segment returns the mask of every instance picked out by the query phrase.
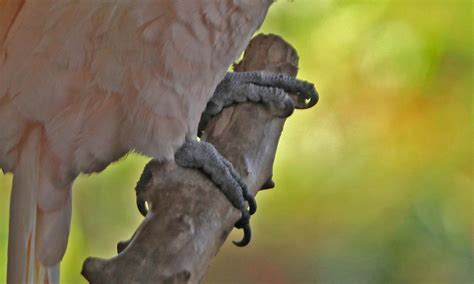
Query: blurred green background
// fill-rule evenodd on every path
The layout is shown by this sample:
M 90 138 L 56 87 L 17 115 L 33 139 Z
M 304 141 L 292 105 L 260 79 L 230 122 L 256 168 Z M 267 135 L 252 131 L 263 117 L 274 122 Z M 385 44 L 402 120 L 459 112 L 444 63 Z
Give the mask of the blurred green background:
M 321 95 L 320 103 L 312 110 L 297 112 L 288 121 L 281 140 L 274 171 L 275 189 L 258 194 L 259 210 L 253 219 L 254 237 L 250 247 L 240 249 L 227 242 L 211 266 L 203 283 L 474 283 L 473 244 L 473 102 L 472 98 L 473 58 L 473 2 L 450 0 L 379 1 L 280 0 L 272 8 L 261 31 L 280 34 L 296 47 L 300 55 L 300 77 L 315 83 Z M 118 240 L 128 239 L 142 218 L 135 207 L 134 186 L 147 159 L 131 154 L 102 173 L 80 179 L 75 183 L 72 228 L 69 245 L 62 267 L 62 283 L 85 283 L 80 274 L 82 263 L 87 256 L 112 257 Z M 12 175 L 0 175 L 0 283 L 5 279 L 9 191 Z M 238 239 L 241 233 L 237 232 L 229 238 Z

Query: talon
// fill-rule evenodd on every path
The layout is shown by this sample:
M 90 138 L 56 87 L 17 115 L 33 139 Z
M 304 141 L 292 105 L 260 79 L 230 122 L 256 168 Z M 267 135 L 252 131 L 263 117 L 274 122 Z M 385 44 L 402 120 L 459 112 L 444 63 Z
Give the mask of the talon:
M 251 232 L 251 228 L 249 223 L 247 223 L 241 226 L 244 232 L 244 235 L 241 241 L 233 241 L 234 245 L 238 246 L 239 247 L 243 247 L 249 244 L 251 240 L 252 233 Z
M 152 177 L 152 172 L 151 174 L 150 166 L 151 162 L 146 165 L 140 178 L 135 188 L 137 198 L 136 201 L 137 208 L 144 217 L 147 215 L 148 211 L 147 205 L 145 200 L 141 197 Z
M 247 201 L 249 209 L 248 212 L 251 215 L 255 214 L 255 213 L 257 209 L 257 204 L 255 199 L 252 195 L 248 194 L 245 196 L 245 200 Z
M 302 105 L 297 103 L 296 108 L 299 109 L 307 109 L 312 107 L 318 103 L 319 99 L 319 95 L 313 84 L 309 84 L 307 89 L 309 90 L 299 93 L 303 95 Z
M 137 197 L 136 203 L 137 205 L 137 207 L 142 216 L 146 216 L 148 212 L 148 209 L 146 205 L 146 201 L 141 199 L 142 198 Z
M 273 178 L 269 178 L 262 186 L 260 189 L 261 190 L 271 189 L 275 187 L 275 184 L 273 180 L 271 179 Z
M 127 248 L 130 242 L 130 240 L 126 241 L 120 241 L 117 245 L 117 253 L 119 254 L 126 248 Z

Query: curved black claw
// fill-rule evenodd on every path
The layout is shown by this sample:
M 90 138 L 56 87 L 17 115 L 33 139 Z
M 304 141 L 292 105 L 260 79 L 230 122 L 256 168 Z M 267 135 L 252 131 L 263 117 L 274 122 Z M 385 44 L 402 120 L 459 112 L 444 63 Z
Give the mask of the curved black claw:
M 249 244 L 251 240 L 252 234 L 252 233 L 249 221 L 249 216 L 244 215 L 235 225 L 235 227 L 239 229 L 243 229 L 244 233 L 242 240 L 238 241 L 233 241 L 234 245 L 241 247 L 243 247 Z
M 312 107 L 318 103 L 319 99 L 319 95 L 315 87 L 312 83 L 304 82 L 306 83 L 303 89 L 304 90 L 302 90 L 298 92 L 299 98 L 298 102 L 295 104 L 295 108 L 300 109 L 307 109 Z
M 239 247 L 243 247 L 249 244 L 251 240 L 251 236 L 252 236 L 250 224 L 247 224 L 242 227 L 242 228 L 244 231 L 244 235 L 241 241 L 233 241 L 234 245 L 238 246 Z
M 150 167 L 151 161 L 150 163 L 146 165 L 141 176 L 140 177 L 135 188 L 136 194 L 136 204 L 139 211 L 144 217 L 147 215 L 148 211 L 146 200 L 144 200 L 142 196 L 145 189 L 152 177 L 152 173 Z
M 255 214 L 257 209 L 257 204 L 255 198 L 250 194 L 248 193 L 244 195 L 244 199 L 247 201 L 249 209 L 248 212 L 251 215 Z
M 146 205 L 146 201 L 144 200 L 143 200 L 137 196 L 136 204 L 139 211 L 144 218 L 147 215 L 148 211 L 148 209 Z
M 262 186 L 259 190 L 263 190 L 272 189 L 275 187 L 275 183 L 272 179 L 271 176 Z
M 131 240 L 127 240 L 129 241 L 120 241 L 117 245 L 117 253 L 119 254 L 124 250 L 127 248 L 130 243 Z

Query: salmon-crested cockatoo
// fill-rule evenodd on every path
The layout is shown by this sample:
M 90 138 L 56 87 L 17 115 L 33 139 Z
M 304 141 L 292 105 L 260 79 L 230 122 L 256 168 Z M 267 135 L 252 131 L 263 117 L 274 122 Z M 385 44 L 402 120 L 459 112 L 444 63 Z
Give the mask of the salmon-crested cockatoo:
M 69 233 L 71 213 L 71 187 L 78 174 L 99 172 L 132 150 L 160 160 L 175 160 L 179 166 L 199 168 L 208 174 L 233 205 L 243 213 L 236 226 L 249 232 L 249 217 L 255 210 L 255 202 L 240 177 L 211 144 L 197 140 L 197 131 L 201 115 L 208 105 L 211 113 L 232 102 L 257 101 L 270 103 L 283 108 L 292 105 L 285 92 L 298 93 L 316 103 L 316 92 L 311 84 L 285 76 L 260 72 L 250 73 L 227 73 L 228 68 L 244 49 L 255 31 L 261 25 L 273 0 L 0 0 L 0 169 L 14 174 L 10 206 L 7 283 L 11 284 L 28 283 L 59 283 L 59 264 L 65 252 Z M 236 245 L 245 245 L 249 240 L 248 236 Z

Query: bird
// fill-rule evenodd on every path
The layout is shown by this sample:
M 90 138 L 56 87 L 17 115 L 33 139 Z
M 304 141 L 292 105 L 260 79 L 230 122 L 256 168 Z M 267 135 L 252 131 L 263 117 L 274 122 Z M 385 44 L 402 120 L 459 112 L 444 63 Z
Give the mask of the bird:
M 230 97 L 239 102 L 243 85 L 249 90 L 270 90 L 258 100 L 266 102 L 273 95 L 296 91 L 315 103 L 317 93 L 311 84 L 283 76 L 258 72 L 236 75 L 228 72 L 228 68 L 244 49 L 264 20 L 274 0 L 0 0 L 0 170 L 13 174 L 10 211 L 7 275 L 7 283 L 59 283 L 59 266 L 66 249 L 69 235 L 71 214 L 71 190 L 76 176 L 99 172 L 131 151 L 163 161 L 176 161 L 180 166 L 193 167 L 205 164 L 205 169 L 233 205 L 241 211 L 242 216 L 235 226 L 249 232 L 249 219 L 256 209 L 255 199 L 249 195 L 245 184 L 229 163 L 208 143 L 200 142 L 197 136 L 200 119 L 212 100 L 227 105 Z M 249 243 L 247 238 L 235 244 L 242 245 Z

